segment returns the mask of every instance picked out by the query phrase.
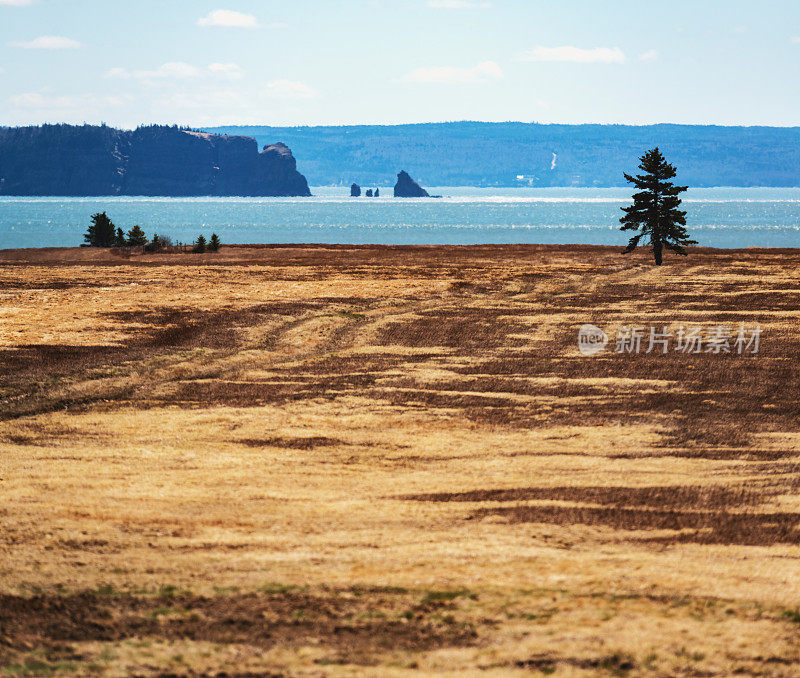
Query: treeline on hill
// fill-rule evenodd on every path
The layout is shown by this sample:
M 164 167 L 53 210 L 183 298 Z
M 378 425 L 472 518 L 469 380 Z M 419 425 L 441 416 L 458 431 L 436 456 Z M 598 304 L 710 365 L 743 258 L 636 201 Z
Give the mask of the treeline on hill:
M 196 253 L 215 252 L 220 249 L 221 241 L 215 232 L 208 241 L 201 233 L 192 245 L 176 244 L 167 236 L 156 234 L 150 240 L 138 224 L 126 232 L 111 221 L 106 212 L 91 215 L 91 223 L 84 237 L 86 243 L 82 246 L 112 248 L 141 248 L 143 252 L 154 253 L 169 251 L 190 251 Z
M 254 135 L 261 145 L 277 138 L 288 144 L 311 185 L 393 184 L 397 167 L 405 167 L 424 186 L 566 186 L 607 187 L 624 185 L 622 172 L 641 155 L 641 149 L 659 146 L 681 169 L 683 180 L 696 187 L 723 186 L 800 186 L 800 127 L 788 128 L 663 125 L 641 126 L 603 125 L 547 125 L 523 123 L 457 122 L 390 126 L 296 127 L 263 127 L 253 126 L 206 128 L 211 133 Z

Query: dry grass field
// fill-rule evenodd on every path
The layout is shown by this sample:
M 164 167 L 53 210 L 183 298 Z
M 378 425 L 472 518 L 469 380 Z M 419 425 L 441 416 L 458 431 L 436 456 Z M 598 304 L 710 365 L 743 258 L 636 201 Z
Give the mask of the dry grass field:
M 645 252 L 626 257 L 610 247 L 412 247 L 227 247 L 212 255 L 121 256 L 99 249 L 0 251 L 0 675 L 205 676 L 729 676 L 798 676 L 800 664 L 800 250 L 695 251 L 656 269 Z M 614 337 L 623 326 L 731 326 L 762 327 L 760 353 L 615 353 Z M 578 352 L 577 329 L 586 322 L 604 328 L 613 339 L 607 350 L 589 358 Z

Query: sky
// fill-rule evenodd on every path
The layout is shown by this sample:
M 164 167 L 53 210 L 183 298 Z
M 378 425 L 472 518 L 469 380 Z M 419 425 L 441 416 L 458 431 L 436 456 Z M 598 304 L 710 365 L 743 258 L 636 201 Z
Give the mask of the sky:
M 192 126 L 388 124 L 460 120 L 643 124 L 663 122 L 696 124 L 800 126 L 800 0 L 791 0 L 493 0 L 151 0 L 0 0 L 0 125 L 39 124 L 45 122 L 100 123 L 129 128 L 145 123 L 183 124 Z

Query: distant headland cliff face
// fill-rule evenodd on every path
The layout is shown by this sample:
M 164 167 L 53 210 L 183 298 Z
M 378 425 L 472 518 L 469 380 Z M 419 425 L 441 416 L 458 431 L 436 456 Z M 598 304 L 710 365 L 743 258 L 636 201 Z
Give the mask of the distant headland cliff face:
M 0 129 L 0 195 L 54 195 L 77 196 L 128 195 L 163 196 L 310 196 L 306 178 L 297 171 L 295 159 L 287 146 L 281 143 L 265 146 L 261 153 L 254 138 L 242 136 L 223 136 L 190 131 L 174 127 L 156 126 L 142 127 L 134 131 L 124 131 L 105 126 L 43 125 L 45 126 Z

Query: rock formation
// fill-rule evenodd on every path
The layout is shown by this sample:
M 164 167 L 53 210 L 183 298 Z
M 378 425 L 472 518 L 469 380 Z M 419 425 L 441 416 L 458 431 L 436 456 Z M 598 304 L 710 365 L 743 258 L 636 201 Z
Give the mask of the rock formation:
M 372 189 L 367 189 L 365 195 L 365 196 L 370 198 L 373 197 L 373 193 Z
M 189 131 L 174 127 L 155 126 L 143 127 L 131 132 L 100 126 L 45 125 L 41 127 L 0 129 L 0 195 L 54 195 L 77 196 L 115 195 L 179 196 L 310 196 L 306 178 L 296 170 L 296 162 L 289 148 L 280 143 L 265 147 L 260 154 L 254 138 L 239 136 L 222 136 Z
M 374 197 L 380 197 L 380 193 L 379 188 L 376 188 L 374 192 Z
M 360 197 L 362 193 L 361 188 L 358 184 L 354 183 L 351 186 L 351 194 L 350 192 L 351 197 Z
M 414 198 L 425 197 L 430 197 L 427 191 L 421 187 L 418 183 L 413 180 L 407 172 L 403 170 L 398 175 L 398 181 L 394 188 L 394 197 L 401 197 Z

